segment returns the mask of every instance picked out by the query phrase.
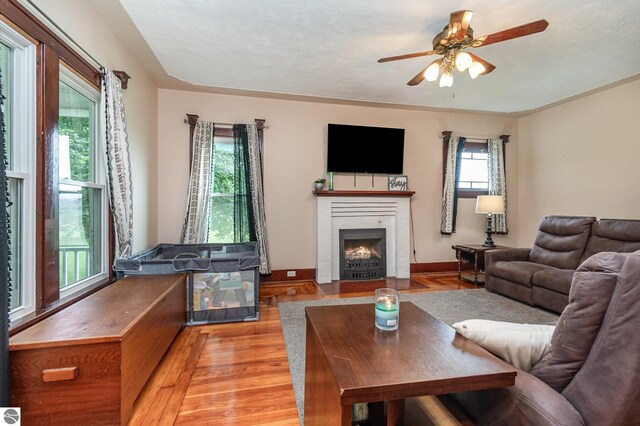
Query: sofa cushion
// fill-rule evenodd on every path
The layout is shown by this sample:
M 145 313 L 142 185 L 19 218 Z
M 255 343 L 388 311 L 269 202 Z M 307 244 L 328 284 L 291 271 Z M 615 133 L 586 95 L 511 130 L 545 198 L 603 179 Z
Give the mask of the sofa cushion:
M 511 281 L 487 274 L 486 277 L 485 288 L 487 291 L 494 292 L 530 305 L 532 304 L 532 287 L 515 283 Z
M 514 386 L 470 392 L 451 394 L 451 398 L 460 406 L 465 413 L 475 424 L 520 426 L 529 425 L 543 426 L 550 425 L 584 425 L 585 421 L 579 412 L 560 394 L 535 377 L 524 371 L 518 371 Z
M 546 269 L 535 272 L 532 278 L 532 284 L 535 286 L 546 288 L 562 294 L 568 295 L 571 287 L 571 284 L 575 270 L 559 269 Z
M 528 371 L 547 354 L 551 346 L 551 340 L 555 326 L 549 325 L 513 323 L 509 322 L 475 319 L 471 319 L 452 324 L 453 328 L 460 334 L 519 369 Z
M 607 309 L 617 282 L 617 274 L 610 272 L 592 272 L 591 269 L 601 269 L 602 263 L 610 263 L 612 268 L 620 263 L 615 254 L 609 253 L 600 253 L 586 261 L 581 270 L 575 273 L 569 297 L 569 303 L 562 313 L 553 336 L 551 351 L 537 364 L 532 368 L 531 373 L 559 392 L 563 391 L 580 369 L 586 359 L 600 329 Z
M 640 254 L 628 255 L 618 275 L 617 284 L 599 333 L 582 368 L 563 392 L 563 396 L 593 425 L 640 425 L 640 411 L 637 404 L 640 398 Z
M 547 269 L 553 269 L 547 265 L 524 261 L 500 261 L 491 263 L 487 270 L 487 274 L 517 283 L 531 288 L 531 280 L 534 274 L 535 273 Z
M 544 218 L 541 224 L 528 260 L 536 263 L 548 265 L 562 269 L 576 269 L 583 254 L 591 232 L 592 223 L 595 221 L 595 217 L 578 217 L 556 216 L 549 216 Z
M 640 220 L 612 219 L 602 219 L 592 225 L 592 234 L 588 242 L 584 253 L 582 257 L 583 261 L 595 254 L 601 252 L 612 252 L 629 253 L 640 249 Z
M 533 286 L 531 290 L 531 304 L 535 306 L 541 307 L 556 313 L 561 314 L 568 304 L 569 303 L 569 299 L 568 295 L 556 292 L 552 290 L 543 287 Z

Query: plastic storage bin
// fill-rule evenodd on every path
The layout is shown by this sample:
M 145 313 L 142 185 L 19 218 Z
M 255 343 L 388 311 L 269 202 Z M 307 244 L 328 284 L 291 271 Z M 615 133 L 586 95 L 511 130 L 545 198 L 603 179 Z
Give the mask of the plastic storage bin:
M 187 290 L 187 325 L 259 320 L 258 296 L 259 292 L 259 259 L 256 243 L 230 243 L 228 244 L 161 244 L 125 259 L 117 259 L 114 268 L 118 278 L 131 275 L 171 274 L 185 272 L 189 274 Z

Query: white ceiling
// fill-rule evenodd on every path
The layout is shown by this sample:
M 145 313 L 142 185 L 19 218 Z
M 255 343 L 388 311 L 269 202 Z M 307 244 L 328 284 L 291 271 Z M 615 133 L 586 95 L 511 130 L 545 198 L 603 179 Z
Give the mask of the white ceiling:
M 361 0 L 275 0 L 260 2 L 253 0 L 119 0 L 166 72 L 171 76 L 195 85 L 262 92 L 403 105 L 513 113 L 531 110 L 640 74 L 640 1 L 636 0 L 477 0 L 473 1 Z M 497 67 L 492 73 L 473 80 L 455 70 L 453 88 L 439 88 L 437 83 L 424 82 L 414 88 L 405 84 L 433 59 L 426 57 L 379 64 L 377 58 L 432 49 L 431 40 L 448 22 L 450 12 L 467 8 L 474 12 L 471 24 L 476 37 L 545 18 L 550 24 L 545 32 L 475 49 L 474 53 Z

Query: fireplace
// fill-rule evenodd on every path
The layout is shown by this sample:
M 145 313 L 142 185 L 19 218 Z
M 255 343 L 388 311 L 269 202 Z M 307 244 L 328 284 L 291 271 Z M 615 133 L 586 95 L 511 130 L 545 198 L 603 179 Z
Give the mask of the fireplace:
M 375 228 L 371 229 L 339 229 L 340 277 L 341 280 L 366 280 L 382 278 L 386 276 L 386 228 Z

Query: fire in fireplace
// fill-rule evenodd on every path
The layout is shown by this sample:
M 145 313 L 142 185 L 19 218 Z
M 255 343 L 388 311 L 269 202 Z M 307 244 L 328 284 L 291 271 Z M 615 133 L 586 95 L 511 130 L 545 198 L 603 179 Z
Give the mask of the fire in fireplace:
M 374 229 L 343 229 L 339 230 L 340 245 L 340 280 L 365 280 L 381 278 L 386 275 L 386 231 L 383 227 Z

